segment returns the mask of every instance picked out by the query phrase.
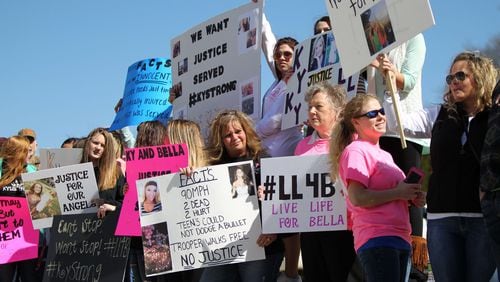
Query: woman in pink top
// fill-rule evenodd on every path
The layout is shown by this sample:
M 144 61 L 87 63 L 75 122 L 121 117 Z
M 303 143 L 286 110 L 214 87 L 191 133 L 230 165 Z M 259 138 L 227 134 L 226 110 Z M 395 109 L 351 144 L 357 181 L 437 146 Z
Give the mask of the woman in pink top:
M 347 204 L 351 217 L 355 248 L 365 272 L 366 281 L 381 281 L 385 282 L 394 281 L 405 281 L 408 274 L 409 261 L 411 250 L 411 230 L 408 211 L 408 201 L 412 201 L 415 205 L 423 206 L 425 197 L 418 184 L 409 184 L 404 182 L 405 175 L 394 162 L 390 154 L 380 149 L 379 140 L 386 130 L 386 121 L 384 109 L 380 105 L 376 97 L 371 95 L 356 95 L 345 107 L 343 117 L 335 127 L 332 135 L 337 138 L 332 139 L 330 147 L 332 168 L 332 176 L 340 175 L 348 191 Z
M 353 235 L 350 230 L 340 231 L 303 232 L 300 236 L 302 256 L 303 272 L 306 281 L 322 281 L 327 282 L 346 281 L 356 256 L 353 241 Z M 332 135 L 332 130 L 337 122 L 342 111 L 346 103 L 346 92 L 340 85 L 332 86 L 328 81 L 324 81 L 315 84 L 308 88 L 304 98 L 308 106 L 308 125 L 315 129 L 311 135 L 300 141 L 295 150 L 295 155 L 313 155 L 328 154 L 329 150 L 330 139 L 336 137 Z

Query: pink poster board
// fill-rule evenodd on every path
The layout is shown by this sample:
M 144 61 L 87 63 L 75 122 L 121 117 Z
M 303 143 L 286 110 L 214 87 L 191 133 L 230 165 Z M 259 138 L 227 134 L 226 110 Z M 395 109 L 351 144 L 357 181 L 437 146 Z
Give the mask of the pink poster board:
M 14 197 L 0 196 L 0 264 L 4 264 L 19 261 L 35 258 L 38 256 L 39 231 L 34 229 L 31 220 L 27 203 L 26 198 L 22 197 Z
M 128 187 L 121 210 L 120 215 L 115 233 L 118 236 L 141 236 L 141 231 L 137 191 L 136 184 L 136 180 L 178 172 L 180 168 L 188 167 L 188 152 L 186 144 L 173 144 L 169 145 L 158 146 L 126 149 L 126 176 Z

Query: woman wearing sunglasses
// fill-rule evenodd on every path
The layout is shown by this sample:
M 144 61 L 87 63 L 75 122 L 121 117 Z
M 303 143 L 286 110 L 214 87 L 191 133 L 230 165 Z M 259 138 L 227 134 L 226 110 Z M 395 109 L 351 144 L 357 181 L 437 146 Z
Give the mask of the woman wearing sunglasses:
M 276 79 L 265 94 L 262 107 L 262 117 L 256 126 L 256 131 L 262 142 L 263 146 L 268 153 L 273 157 L 292 156 L 296 146 L 302 138 L 301 127 L 297 126 L 285 130 L 281 130 L 282 113 L 284 109 L 286 94 L 286 85 L 293 72 L 293 55 L 294 47 L 299 43 L 291 37 L 285 37 L 278 40 L 273 51 L 274 67 Z M 298 272 L 298 263 L 300 251 L 300 239 L 298 233 L 283 239 L 285 246 L 285 273 L 286 277 L 280 278 L 280 281 L 301 281 Z
M 426 52 L 426 46 L 423 34 L 419 34 L 401 45 L 391 50 L 387 55 L 381 54 L 371 64 L 368 68 L 368 93 L 376 93 L 380 102 L 383 102 L 386 90 L 386 86 L 384 78 L 384 74 L 388 71 L 394 72 L 396 79 L 396 86 L 401 98 L 401 105 L 400 110 L 404 113 L 411 113 L 423 109 L 421 83 L 422 73 Z M 426 138 L 407 138 L 407 149 L 402 148 L 398 131 L 391 130 L 392 124 L 388 120 L 388 129 L 385 135 L 381 138 L 380 147 L 391 154 L 396 164 L 407 174 L 412 167 L 421 167 L 421 155 L 423 146 L 429 146 L 430 139 Z M 410 207 L 410 220 L 412 227 L 412 235 L 423 236 L 423 208 Z
M 422 207 L 424 203 L 424 196 L 419 184 L 404 183 L 405 175 L 394 162 L 390 154 L 380 148 L 379 143 L 380 137 L 386 132 L 386 119 L 384 110 L 374 95 L 356 95 L 345 107 L 342 117 L 334 128 L 330 145 L 330 153 L 332 168 L 331 176 L 339 175 L 347 190 L 347 206 L 351 214 L 351 221 L 354 238 L 354 246 L 364 270 L 366 281 L 405 281 L 410 260 L 411 246 L 411 228 L 408 219 L 408 201 Z
M 430 149 L 432 172 L 429 183 L 427 198 L 427 216 L 428 222 L 427 235 L 430 260 L 436 281 L 489 281 L 495 267 L 480 206 L 479 176 L 480 158 L 487 127 L 488 116 L 492 102 L 491 95 L 497 79 L 498 73 L 490 59 L 473 52 L 463 52 L 456 56 L 446 77 L 447 91 L 444 95 L 444 101 L 442 105 L 427 109 L 402 117 L 402 122 L 408 136 L 432 136 Z M 388 118 L 394 120 L 392 112 L 388 112 Z

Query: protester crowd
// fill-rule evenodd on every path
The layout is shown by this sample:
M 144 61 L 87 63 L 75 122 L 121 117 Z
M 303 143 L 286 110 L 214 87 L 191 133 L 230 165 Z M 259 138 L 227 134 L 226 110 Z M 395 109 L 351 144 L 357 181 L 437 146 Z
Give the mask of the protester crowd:
M 128 186 L 125 179 L 126 166 L 122 156 L 126 148 L 186 143 L 189 151 L 189 166 L 181 171 L 188 174 L 200 167 L 250 160 L 259 168 L 261 158 L 329 154 L 332 179 L 340 179 L 345 187 L 345 197 L 348 209 L 348 230 L 340 231 L 272 234 L 261 234 L 255 244 L 265 249 L 267 259 L 198 269 L 152 277 L 145 277 L 142 237 L 132 237 L 129 257 L 124 277 L 124 281 L 308 281 L 408 281 L 408 277 L 419 280 L 422 270 L 412 266 L 412 235 L 423 237 L 424 209 L 426 205 L 428 253 L 435 281 L 489 281 L 496 269 L 500 269 L 500 135 L 498 70 L 490 59 L 476 52 L 463 52 L 456 55 L 443 82 L 446 87 L 441 104 L 426 109 L 422 104 L 421 77 L 426 51 L 423 35 L 418 35 L 387 54 L 378 56 L 361 74 L 356 96 L 348 101 L 345 90 L 326 82 L 320 82 L 309 87 L 305 96 L 308 112 L 306 125 L 280 130 L 287 83 L 293 72 L 293 47 L 299 43 L 292 37 L 275 38 L 264 16 L 262 48 L 275 79 L 263 97 L 262 118 L 255 122 L 243 112 L 231 109 L 221 111 L 211 120 L 208 139 L 203 138 L 199 125 L 191 121 L 170 119 L 166 125 L 154 120 L 139 124 L 134 141 L 127 128 L 113 132 L 104 127 L 91 130 L 87 137 L 63 140 L 61 148 L 83 148 L 81 162 L 93 163 L 100 198 L 97 215 L 101 218 L 120 209 Z M 40 201 L 41 188 L 23 186 L 20 174 L 36 171 L 37 136 L 34 130 L 24 127 L 16 135 L 0 139 L 0 196 L 29 197 L 31 209 Z M 0 281 L 42 281 L 46 248 L 50 237 L 50 229 L 41 229 L 38 258 L 0 265 Z M 405 177 L 413 167 L 420 167 L 423 146 L 429 144 L 432 170 L 427 191 L 418 183 L 406 183 Z M 144 213 L 159 209 L 155 183 L 144 186 L 145 196 L 140 208 Z M 399 104 L 402 125 L 409 140 L 407 148 L 402 150 L 393 106 Z M 315 34 L 331 30 L 330 18 L 322 18 L 314 24 Z M 397 92 L 393 98 L 387 94 L 385 76 L 394 75 Z M 243 190 L 234 189 L 233 194 L 251 195 L 246 183 Z M 260 184 L 259 170 L 255 169 L 256 187 Z M 303 272 L 299 268 L 300 252 L 302 256 Z M 286 269 L 279 273 L 283 260 Z M 243 183 L 245 179 L 241 175 L 237 180 Z

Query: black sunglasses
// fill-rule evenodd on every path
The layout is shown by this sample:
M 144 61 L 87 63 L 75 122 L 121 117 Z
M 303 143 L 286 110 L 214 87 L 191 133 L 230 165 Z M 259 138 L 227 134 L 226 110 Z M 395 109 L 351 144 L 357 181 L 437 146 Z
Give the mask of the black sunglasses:
M 446 82 L 449 86 L 452 83 L 455 78 L 460 81 L 464 81 L 467 76 L 468 76 L 465 72 L 461 71 L 459 71 L 454 74 L 451 74 L 446 76 Z
M 274 59 L 278 60 L 279 59 L 280 59 L 283 55 L 285 59 L 288 60 L 292 57 L 293 53 L 289 51 L 279 52 L 281 51 L 276 51 L 274 55 Z
M 354 117 L 357 118 L 366 117 L 370 119 L 372 119 L 378 116 L 379 113 L 384 116 L 385 116 L 385 112 L 384 108 L 381 108 L 377 110 L 373 110 L 363 114 Z

